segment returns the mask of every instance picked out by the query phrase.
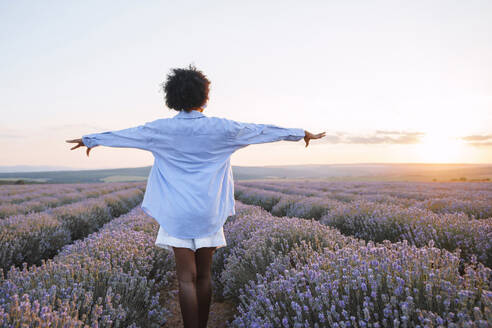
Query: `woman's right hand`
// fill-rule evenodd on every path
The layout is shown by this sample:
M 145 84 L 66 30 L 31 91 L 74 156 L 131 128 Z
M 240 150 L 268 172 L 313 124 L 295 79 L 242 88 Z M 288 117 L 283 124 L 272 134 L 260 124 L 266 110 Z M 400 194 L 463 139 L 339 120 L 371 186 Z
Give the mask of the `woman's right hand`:
M 66 142 L 71 143 L 76 143 L 78 144 L 71 148 L 71 150 L 73 150 L 79 147 L 86 147 L 82 140 L 82 138 L 80 138 L 76 139 L 66 140 Z M 95 147 L 95 146 L 91 148 L 87 147 L 86 153 L 88 157 L 91 149 Z
M 303 130 L 305 131 L 305 135 L 304 139 L 306 143 L 306 148 L 308 145 L 310 140 L 313 139 L 319 139 L 325 136 L 326 132 L 324 132 L 317 134 L 313 134 L 307 131 L 307 130 Z

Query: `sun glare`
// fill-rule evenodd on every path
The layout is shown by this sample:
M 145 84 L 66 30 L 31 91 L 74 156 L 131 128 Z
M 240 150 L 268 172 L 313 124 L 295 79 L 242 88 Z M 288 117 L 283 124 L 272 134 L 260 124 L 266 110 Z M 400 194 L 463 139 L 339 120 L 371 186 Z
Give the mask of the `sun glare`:
M 457 137 L 446 134 L 433 132 L 435 133 L 428 133 L 423 137 L 421 142 L 417 147 L 419 155 L 422 161 L 430 163 L 446 163 L 465 162 L 466 158 L 463 158 L 465 143 Z

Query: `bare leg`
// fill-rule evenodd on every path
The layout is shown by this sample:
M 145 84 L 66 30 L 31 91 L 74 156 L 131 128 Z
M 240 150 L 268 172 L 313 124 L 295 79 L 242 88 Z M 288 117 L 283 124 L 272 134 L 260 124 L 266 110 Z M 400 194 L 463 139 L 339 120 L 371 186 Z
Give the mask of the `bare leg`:
M 205 247 L 197 249 L 195 256 L 197 272 L 197 282 L 196 286 L 198 302 L 199 320 L 199 328 L 206 328 L 209 314 L 212 291 L 211 278 L 211 272 L 212 256 L 217 247 Z
M 177 275 L 179 286 L 179 300 L 184 326 L 184 328 L 199 328 L 198 305 L 196 284 L 197 276 L 195 258 L 195 254 L 191 249 L 183 248 L 173 247 L 175 258 Z

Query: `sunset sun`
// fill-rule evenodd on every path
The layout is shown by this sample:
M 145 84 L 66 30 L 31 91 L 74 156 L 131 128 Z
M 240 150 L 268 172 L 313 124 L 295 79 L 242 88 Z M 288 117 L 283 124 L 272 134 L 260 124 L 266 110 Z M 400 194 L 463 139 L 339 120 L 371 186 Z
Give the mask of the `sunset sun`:
M 430 132 L 421 138 L 421 143 L 417 145 L 418 155 L 422 161 L 432 163 L 443 163 L 462 162 L 467 160 L 463 158 L 463 154 L 465 143 L 456 136 L 442 132 Z

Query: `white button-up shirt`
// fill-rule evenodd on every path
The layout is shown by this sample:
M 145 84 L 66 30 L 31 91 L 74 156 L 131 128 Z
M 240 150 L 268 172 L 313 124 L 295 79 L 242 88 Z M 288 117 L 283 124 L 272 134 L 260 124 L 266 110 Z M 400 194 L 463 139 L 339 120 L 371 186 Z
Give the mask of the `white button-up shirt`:
M 267 143 L 282 140 L 297 141 L 305 137 L 305 130 L 298 128 L 284 128 L 269 124 L 244 123 L 217 117 L 208 117 L 195 109 L 188 113 L 183 110 L 172 118 L 163 118 L 134 127 L 116 131 L 88 134 L 82 137 L 83 143 L 89 148 L 99 145 L 113 147 L 136 148 L 152 152 L 154 161 L 147 183 L 146 191 L 141 206 L 145 213 L 152 217 L 172 236 L 185 239 L 205 237 L 216 233 L 223 225 L 229 215 L 235 215 L 234 184 L 230 161 L 232 153 L 251 144 Z

